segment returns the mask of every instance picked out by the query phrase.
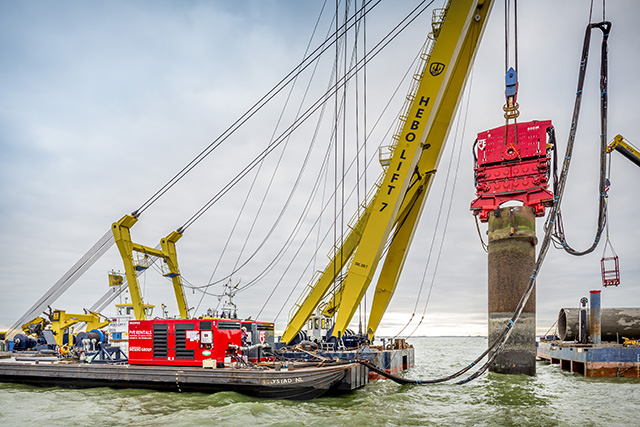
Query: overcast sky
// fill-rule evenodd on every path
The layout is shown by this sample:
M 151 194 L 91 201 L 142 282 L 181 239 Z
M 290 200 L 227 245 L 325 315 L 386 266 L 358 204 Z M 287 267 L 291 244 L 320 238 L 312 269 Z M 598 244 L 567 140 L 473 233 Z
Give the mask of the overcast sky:
M 10 326 L 110 228 L 111 223 L 134 211 L 300 62 L 318 21 L 311 47 L 318 46 L 330 30 L 335 3 L 329 2 L 321 15 L 322 1 L 145 2 L 98 1 L 30 2 L 6 1 L 0 3 L 0 222 L 0 331 Z M 181 272 L 191 285 L 200 286 L 222 279 L 246 262 L 231 280 L 251 287 L 235 297 L 242 316 L 259 316 L 284 328 L 291 307 L 316 270 L 324 268 L 333 238 L 334 149 L 330 145 L 335 104 L 331 99 L 323 115 L 319 110 L 274 152 L 189 228 L 177 245 Z M 421 318 L 426 296 L 431 294 L 419 335 L 487 334 L 487 264 L 469 207 L 474 195 L 471 147 L 477 133 L 503 124 L 504 84 L 504 4 L 498 1 L 493 10 L 460 111 L 469 115 L 459 125 L 455 122 L 395 296 L 379 329 L 380 335 L 397 333 L 414 312 Z M 336 50 L 332 48 L 319 63 L 311 81 L 313 66 L 238 131 L 140 217 L 131 232 L 135 241 L 150 246 L 182 225 L 278 135 L 328 88 Z M 519 2 L 519 121 L 552 119 L 563 156 L 574 100 L 582 41 L 589 14 L 589 1 Z M 638 224 L 640 169 L 617 153 L 612 158 L 609 223 L 610 239 L 620 259 L 622 285 L 604 290 L 599 277 L 603 247 L 579 259 L 552 248 L 537 282 L 538 332 L 543 333 L 553 324 L 561 307 L 575 307 L 591 289 L 602 289 L 603 307 L 640 306 L 640 228 Z M 367 65 L 367 158 L 372 159 L 366 172 L 368 190 L 382 171 L 375 156 L 378 145 L 387 145 L 410 81 L 403 80 L 430 29 L 431 8 Z M 581 118 L 563 209 L 567 237 L 574 247 L 586 248 L 593 240 L 597 216 L 599 120 L 598 78 L 600 34 L 594 32 Z M 640 5 L 634 1 L 608 2 L 606 16 L 612 23 L 609 65 L 609 140 L 618 133 L 640 146 L 640 125 L 634 103 L 640 96 L 634 75 L 640 64 L 640 28 L 636 23 Z M 107 271 L 124 269 L 115 246 L 52 306 L 75 313 L 91 306 L 107 289 Z M 359 77 L 357 102 L 355 78 L 349 85 L 345 128 L 339 125 L 339 158 L 344 134 L 345 168 L 350 166 L 356 146 L 355 108 L 358 104 L 358 144 L 362 145 L 364 130 L 363 79 Z M 367 17 L 367 49 L 374 47 L 418 2 L 396 1 L 378 4 Z M 139 279 L 147 301 L 177 314 L 170 283 L 152 269 Z M 199 315 L 218 304 L 217 298 L 187 289 L 189 303 Z M 355 213 L 358 195 L 354 191 L 337 223 L 337 235 Z M 345 174 L 345 200 L 355 186 L 356 165 Z M 446 236 L 434 280 L 433 275 L 442 234 Z M 443 199 L 446 175 L 453 153 L 454 164 Z M 459 144 L 463 144 L 458 174 L 454 173 Z M 436 223 L 437 239 L 425 272 Z M 603 13 L 599 3 L 593 11 L 599 21 Z M 222 288 L 218 283 L 207 290 L 218 295 Z M 359 197 L 362 203 L 365 186 L 361 179 Z M 351 45 L 356 37 L 350 31 L 346 42 Z M 321 168 L 328 151 L 328 170 Z M 445 203 L 439 222 L 438 213 L 442 199 Z M 359 58 L 364 41 L 360 32 Z M 315 222 L 326 204 L 321 222 Z M 537 222 L 540 237 L 543 220 Z

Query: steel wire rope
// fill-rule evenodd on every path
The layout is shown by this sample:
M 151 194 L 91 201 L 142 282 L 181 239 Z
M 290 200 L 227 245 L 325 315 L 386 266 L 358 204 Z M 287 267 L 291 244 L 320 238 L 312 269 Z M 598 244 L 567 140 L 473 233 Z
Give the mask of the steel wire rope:
M 345 170 L 346 144 L 347 107 L 347 85 L 343 85 L 343 97 L 342 104 L 343 102 L 342 115 L 342 146 L 341 167 L 342 175 L 340 184 L 341 192 L 340 231 L 340 238 L 339 243 L 342 248 L 344 241 L 344 192 Z M 346 74 L 347 70 L 347 58 L 346 51 L 348 44 L 348 31 L 344 35 L 344 56 L 343 73 Z M 345 2 L 345 21 L 347 16 L 349 2 Z M 340 251 L 340 260 L 342 264 L 344 261 L 344 255 L 343 251 Z
M 320 215 L 299 246 L 297 250 L 287 266 L 280 276 L 276 284 L 269 295 L 265 300 L 261 308 L 255 317 L 256 319 L 259 318 L 262 313 L 280 285 L 286 276 L 288 272 L 291 267 L 313 231 L 316 225 L 322 217 Z M 306 271 L 309 266 L 313 261 L 314 257 L 312 257 L 303 270 L 301 276 L 306 275 Z M 319 182 L 323 176 L 327 176 L 327 170 L 328 163 L 323 168 L 324 173 L 322 173 Z M 283 306 L 278 313 L 278 317 L 281 311 L 284 306 Z M 290 292 L 289 296 L 292 294 Z M 318 228 L 319 231 L 319 225 Z
M 391 99 L 388 101 L 371 130 L 370 135 L 366 138 L 369 138 L 380 122 L 381 119 L 386 111 L 390 105 L 391 101 L 395 96 L 402 85 L 402 80 L 392 95 Z M 207 287 L 228 279 L 231 276 L 227 276 L 213 283 L 207 284 L 209 285 L 200 286 L 200 288 Z M 404 80 L 409 75 L 409 70 L 402 79 Z M 417 59 L 419 55 L 418 55 L 410 67 L 412 67 Z M 388 129 L 387 133 L 384 138 L 386 138 L 391 129 Z M 329 93 L 333 89 L 329 89 L 325 94 L 325 95 Z M 369 162 L 370 163 L 375 159 L 374 155 Z M 235 275 L 235 272 L 230 273 Z M 381 45 L 379 43 L 377 46 Z M 351 167 L 353 165 L 352 161 Z M 328 206 L 326 204 L 325 208 Z M 376 54 L 380 51 L 376 52 Z M 364 149 L 364 144 L 363 147 Z
M 327 231 L 317 247 L 316 250 L 307 264 L 303 272 L 298 279 L 292 290 L 281 307 L 274 321 L 275 322 L 288 302 L 289 299 L 293 294 L 297 288 L 305 274 L 306 269 L 314 260 L 319 250 L 319 246 L 328 238 L 331 231 L 332 231 L 330 227 Z M 312 231 L 320 221 L 325 210 L 330 206 L 330 202 L 327 202 L 309 232 L 300 246 L 297 254 L 303 246 Z M 372 133 L 375 129 L 380 119 L 390 104 L 388 103 L 378 120 L 372 129 Z M 393 124 L 387 131 L 383 140 L 384 141 L 392 129 Z M 369 164 L 375 160 L 375 155 L 372 155 L 368 163 Z M 346 200 L 348 200 L 352 197 L 355 190 L 353 189 Z M 334 284 L 334 286 L 339 286 L 339 284 Z M 399 115 L 399 113 L 396 117 L 396 121 Z M 291 262 L 295 261 L 295 256 L 294 258 Z M 383 144 L 381 143 L 378 148 Z M 351 165 L 353 165 L 353 161 Z
M 325 233 L 323 238 L 319 243 L 304 269 L 293 288 L 282 305 L 274 321 L 278 319 L 282 311 L 306 274 L 306 270 L 312 263 L 314 261 L 320 246 L 324 243 L 329 236 L 332 230 L 330 227 Z M 331 203 L 329 200 L 322 209 L 316 220 L 310 229 L 305 238 L 300 245 L 295 255 L 292 259 L 289 266 L 294 262 L 298 254 L 313 231 L 319 223 L 325 210 L 329 208 Z M 347 199 L 348 200 L 352 197 L 355 190 L 352 190 Z M 375 154 L 370 159 L 369 164 L 375 160 Z M 280 280 L 280 281 L 285 277 L 283 275 Z
M 273 264 L 276 260 L 274 259 L 267 267 L 267 268 L 260 273 L 259 276 L 248 283 L 241 289 L 247 288 L 253 285 L 257 281 L 264 277 L 264 273 L 269 271 L 273 269 Z M 395 94 L 404 80 L 405 80 L 407 75 L 408 75 L 408 71 L 403 78 L 400 85 L 398 87 L 394 93 L 395 96 Z M 410 67 L 414 67 L 412 66 L 416 63 L 415 62 L 419 56 L 419 54 L 418 54 L 412 63 Z M 340 110 L 344 112 L 345 106 L 341 102 Z M 347 173 L 353 166 L 354 161 L 352 161 L 347 170 Z M 352 64 L 353 62 L 353 58 L 355 57 L 357 62 L 357 56 L 355 56 L 355 52 L 353 52 L 352 55 Z M 343 178 L 340 185 L 343 186 L 344 184 L 344 178 Z M 385 107 L 385 109 L 381 115 L 382 116 L 386 110 L 389 104 Z M 288 240 L 285 244 L 285 245 L 289 245 L 290 240 Z M 286 250 L 286 248 L 283 248 L 278 254 L 282 253 L 282 250 Z M 341 215 L 343 215 L 343 210 L 341 210 Z M 350 198 L 353 192 L 352 190 L 350 197 L 349 195 L 349 199 Z M 299 221 L 300 222 L 303 218 L 301 217 Z M 424 50 L 424 45 L 422 49 L 421 51 Z M 359 154 L 359 149 L 357 155 L 358 156 Z M 376 125 L 377 127 L 377 122 Z
M 334 44 L 333 34 L 322 43 L 306 58 L 283 78 L 271 89 L 256 102 L 203 150 L 136 210 L 131 214 L 136 217 L 141 214 L 163 195 L 219 146 L 241 126 L 251 118 L 258 111 L 279 93 L 312 63 Z M 367 4 L 374 3 L 363 13 L 368 13 L 379 4 L 382 0 L 370 0 Z M 347 28 L 338 28 L 336 32 L 347 31 L 356 23 L 352 22 Z
M 269 272 L 275 267 L 275 263 L 280 255 L 289 248 L 292 243 L 292 239 L 296 237 L 301 228 L 300 229 L 301 224 L 307 216 L 313 199 L 318 190 L 318 187 L 322 173 L 321 173 L 315 183 L 303 212 L 294 228 L 294 230 L 276 256 L 262 272 L 255 278 L 250 281 L 239 290 L 242 291 L 253 286 L 263 278 Z M 332 146 L 329 146 L 325 155 L 325 159 L 320 169 L 325 171 L 328 165 L 328 160 Z M 353 159 L 346 171 L 348 173 L 352 168 L 355 161 Z M 355 190 L 354 188 L 347 197 L 347 201 L 351 199 Z M 332 195 L 333 200 L 337 199 L 337 188 Z M 344 209 L 344 202 L 338 214 L 343 215 Z M 340 186 L 344 185 L 344 176 L 340 182 Z M 301 246 L 297 252 L 302 248 L 302 243 Z M 324 208 L 321 212 L 321 215 L 324 211 Z M 328 235 L 328 232 L 325 236 L 325 239 Z
M 386 111 L 402 86 L 404 82 L 409 75 L 420 55 L 425 49 L 425 45 L 423 45 L 408 68 L 400 82 L 390 97 L 371 130 L 369 135 L 365 134 L 365 140 L 367 140 L 375 130 L 380 122 Z M 309 233 L 302 243 L 296 254 L 296 257 L 311 232 L 321 220 L 323 212 L 330 205 L 327 203 L 320 213 L 317 220 L 314 223 Z M 300 283 L 302 279 L 303 275 L 301 275 L 290 294 L 288 296 L 280 309 L 276 318 L 277 319 L 288 302 L 289 299 Z M 314 261 L 320 246 L 326 239 L 330 231 L 329 229 L 320 243 L 316 243 L 316 249 L 305 269 Z M 393 123 L 387 130 L 386 134 L 382 138 L 378 148 L 386 141 L 388 134 L 393 130 Z M 373 154 L 369 161 L 365 163 L 363 174 L 365 174 L 369 164 L 375 160 L 375 156 Z M 396 116 L 392 123 L 397 121 L 402 112 L 401 110 Z M 348 172 L 353 166 L 354 160 L 352 161 L 348 169 Z M 353 194 L 354 190 L 352 190 L 347 200 L 349 200 Z M 363 145 L 361 149 L 366 150 L 366 145 Z M 318 240 L 320 231 L 318 227 Z M 383 256 L 385 252 L 388 247 L 383 252 Z M 295 260 L 295 255 L 292 261 Z M 358 156 L 359 152 L 355 155 Z
M 360 114 L 359 116 L 360 100 L 359 91 L 360 83 L 356 74 L 355 89 L 355 136 L 357 157 L 356 158 L 357 163 L 356 167 L 357 187 L 357 195 L 356 199 L 357 211 L 357 215 L 360 216 L 361 203 L 360 198 L 360 121 Z M 362 304 L 359 304 L 358 308 L 359 312 L 358 316 L 359 318 L 360 324 L 362 324 Z M 356 56 L 358 55 L 358 37 L 356 36 L 354 41 Z M 364 159 L 366 164 L 366 150 L 365 152 Z M 363 50 L 363 52 L 366 52 L 366 44 Z M 357 7 L 357 0 L 356 1 L 356 9 Z M 364 74 L 367 71 L 363 71 Z M 362 24 L 364 28 L 364 23 Z
M 360 149 L 360 137 L 359 128 L 360 124 L 359 107 L 360 100 L 359 95 L 359 89 L 360 83 L 358 78 L 359 74 L 356 74 L 355 79 L 355 104 L 355 133 L 356 153 L 359 153 Z M 360 178 L 360 157 L 361 156 L 357 155 L 356 160 L 356 168 L 357 186 L 358 184 L 357 193 L 357 201 L 358 211 L 360 208 L 360 186 L 359 182 Z M 359 28 L 357 28 L 354 43 L 354 51 L 356 58 L 356 63 L 358 60 L 358 55 L 359 51 L 358 42 L 359 37 L 358 36 Z M 356 0 L 355 6 L 357 9 L 357 0 Z
M 251 236 L 273 183 L 286 149 L 291 139 L 291 133 L 286 138 L 285 145 L 278 159 L 270 180 L 268 184 L 252 223 L 232 270 L 236 270 Z M 312 140 L 292 189 L 284 205 L 267 235 L 263 240 L 267 241 L 280 222 L 289 206 L 297 189 L 305 170 L 315 143 L 317 139 Z M 318 63 L 317 62 L 297 111 L 296 118 L 300 115 L 305 100 L 311 86 L 311 83 L 316 72 Z M 281 116 L 277 123 L 270 141 L 275 139 L 277 129 L 280 123 Z
M 509 42 L 510 38 L 511 16 L 510 8 L 511 6 L 511 0 L 505 0 L 505 19 L 504 17 L 505 25 L 505 74 L 508 70 L 509 66 L 509 55 L 510 51 Z M 517 0 L 513 0 L 514 18 L 514 56 L 515 68 L 516 74 L 518 71 L 518 38 L 517 15 Z
M 252 182 L 242 205 L 220 255 L 208 282 L 212 281 L 214 276 L 230 242 L 254 187 L 261 170 L 265 162 L 261 162 L 255 174 Z M 274 140 L 278 128 L 297 82 L 297 75 L 291 86 L 284 105 L 279 116 L 273 131 L 269 144 Z M 303 58 L 306 58 L 322 17 L 327 1 L 325 0 L 322 6 L 303 55 Z M 316 59 L 314 68 L 311 75 L 305 92 L 297 113 L 299 113 L 307 94 L 312 80 L 317 70 L 319 62 Z M 275 175 L 275 170 L 271 180 L 260 205 L 256 218 L 258 216 L 270 187 Z M 237 261 L 234 267 L 236 267 L 240 257 L 255 223 L 254 220 Z M 196 312 L 199 308 L 205 295 L 204 292 L 196 308 Z M 288 140 L 277 163 L 279 164 L 282 158 L 282 155 L 288 144 Z
M 298 229 L 301 222 L 306 218 L 306 214 L 304 212 L 308 212 L 309 200 L 313 197 L 311 197 L 316 190 L 317 180 L 315 185 L 314 183 L 314 188 L 310 194 L 309 198 L 305 207 L 303 210 L 303 214 L 299 218 L 294 230 Z M 322 107 L 319 119 L 314 132 L 314 136 L 312 138 L 312 146 L 317 139 L 319 132 L 320 126 L 324 113 L 325 103 Z M 271 265 L 277 260 L 277 256 L 281 254 L 283 249 L 286 247 L 293 235 L 292 233 L 289 238 L 274 260 L 270 263 L 266 269 L 262 271 L 259 276 L 266 272 Z M 266 239 L 271 235 L 279 221 L 281 216 L 284 214 L 284 210 L 286 210 L 286 206 L 284 207 L 278 219 L 264 240 L 262 244 L 266 243 Z M 300 180 L 300 175 L 287 201 L 286 205 L 290 202 L 294 192 L 298 185 Z M 256 250 L 251 256 L 241 267 L 247 264 L 257 252 Z M 210 286 L 217 283 L 221 283 L 219 282 L 229 277 L 227 277 L 222 279 L 204 286 Z M 306 164 L 309 158 L 310 150 L 305 159 L 304 164 Z M 246 287 L 252 285 L 255 279 L 244 286 Z M 325 161 L 322 163 L 326 162 L 326 158 L 328 155 L 328 151 L 325 155 Z M 331 87 L 331 82 L 328 86 Z M 234 271 L 238 271 L 235 268 Z M 332 147 L 330 146 L 328 150 Z
M 364 147 L 363 158 L 365 162 L 365 167 L 363 185 L 364 183 L 363 193 L 365 198 L 364 203 L 366 206 L 367 188 L 366 159 L 367 157 L 366 153 L 367 139 L 367 74 L 366 63 L 363 69 L 363 130 L 364 138 L 363 145 Z M 363 32 L 363 53 L 366 53 L 367 40 L 366 35 L 367 35 L 366 22 L 366 14 L 363 14 L 362 18 Z M 366 292 L 363 298 L 364 304 L 364 323 L 367 324 L 367 297 Z M 363 0 L 363 5 L 362 10 L 364 11 L 366 6 Z
M 436 239 L 442 212 L 444 207 L 448 184 L 452 167 L 454 160 L 456 140 L 458 142 L 458 149 L 454 179 L 450 193 L 450 198 L 440 245 L 437 256 L 430 287 L 424 307 L 423 313 L 419 323 L 407 337 L 411 337 L 417 330 L 424 318 L 433 287 L 448 224 L 452 204 L 456 186 L 460 162 L 468 115 L 473 77 L 473 71 L 469 78 L 469 88 L 467 91 L 467 99 L 464 118 L 458 117 L 456 125 L 450 159 L 446 174 L 442 196 L 441 198 L 431 243 L 421 282 L 413 312 L 408 322 L 394 337 L 394 339 L 401 335 L 403 331 L 407 328 L 415 316 L 417 310 L 424 285 L 428 268 L 431 262 L 431 258 Z M 463 121 L 461 138 L 458 141 L 458 135 L 461 123 Z
M 337 249 L 336 244 L 336 237 L 337 232 L 336 228 L 337 214 L 337 186 L 338 145 L 338 88 L 336 87 L 333 97 L 334 101 L 334 129 L 333 138 L 335 138 L 334 143 L 334 186 L 333 209 L 333 241 L 334 243 L 332 247 L 333 253 L 332 258 L 335 259 Z M 338 37 L 336 32 L 335 55 L 334 64 L 335 68 L 334 72 L 337 80 L 338 78 L 338 54 L 339 56 L 338 47 Z M 339 13 L 339 0 L 335 0 L 335 11 L 337 17 Z M 335 261 L 333 264 L 333 272 L 334 278 L 337 274 Z M 335 302 L 335 292 L 333 292 L 332 297 Z M 337 18 L 336 20 L 336 27 L 337 25 Z
M 420 54 L 424 48 L 424 45 L 408 67 L 407 71 L 394 91 L 373 126 L 369 134 L 365 134 L 365 142 L 369 139 L 380 123 L 382 118 L 391 104 L 397 93 L 413 68 Z M 324 206 L 313 225 L 312 229 L 318 225 L 318 242 L 316 242 L 316 248 L 305 269 L 313 262 L 315 266 L 315 260 L 322 244 L 328 236 L 331 230 L 329 229 L 322 240 L 320 240 L 320 224 L 324 210 L 328 208 L 330 202 L 327 202 Z M 274 322 L 278 319 L 282 311 L 301 282 L 304 276 L 304 271 L 298 279 L 292 290 L 288 295 L 275 318 Z M 392 130 L 395 123 L 402 112 L 401 110 L 397 114 L 392 124 L 382 138 L 378 148 L 380 148 Z M 375 155 L 372 155 L 368 162 L 365 162 L 364 175 L 368 166 L 376 159 Z M 366 152 L 366 144 L 363 143 L 362 150 Z M 306 242 L 306 237 L 301 246 Z M 329 175 L 327 173 L 325 177 Z
M 184 231 L 194 222 L 238 182 L 245 176 L 248 171 L 252 170 L 259 161 L 274 150 L 278 145 L 282 143 L 286 136 L 295 130 L 315 112 L 327 99 L 331 97 L 331 93 L 338 89 L 354 76 L 354 74 L 362 68 L 363 64 L 374 58 L 392 41 L 419 16 L 423 13 L 426 9 L 434 0 L 417 13 L 416 12 L 427 0 L 423 0 L 420 5 L 415 8 L 381 40 L 363 60 L 350 70 L 348 75 L 340 79 L 332 88 L 329 92 L 322 96 L 311 106 L 305 112 L 302 118 L 297 120 L 283 132 L 275 142 L 264 150 L 247 166 L 240 172 L 217 194 L 190 218 L 178 231 Z
M 415 8 L 392 29 L 366 56 L 349 71 L 349 74 L 336 83 L 333 88 L 307 109 L 301 118 L 297 120 L 281 134 L 277 141 L 271 146 L 264 150 L 229 183 L 221 190 L 178 230 L 184 231 L 200 217 L 216 202 L 238 182 L 263 158 L 276 148 L 284 139 L 289 134 L 295 130 L 326 102 L 335 88 L 339 88 L 352 78 L 354 74 L 361 69 L 363 65 L 374 58 L 392 41 L 431 5 L 433 1 L 422 7 L 426 0 Z M 233 272 L 223 280 L 234 274 Z
M 58 280 L 30 309 L 29 309 L 7 330 L 7 337 L 15 330 L 19 330 L 23 324 L 37 316 L 49 305 L 55 301 L 68 289 L 73 285 L 77 279 L 97 261 L 115 242 L 113 235 L 110 229 Z
M 360 143 L 359 127 L 360 123 L 359 110 L 359 105 L 360 101 L 359 96 L 359 82 L 358 75 L 356 75 L 355 80 L 355 134 L 356 154 L 360 151 L 359 145 Z M 356 201 L 357 211 L 356 215 L 360 216 L 360 210 L 361 206 L 360 201 L 360 156 L 357 154 L 356 159 L 356 173 L 357 181 L 356 179 L 357 190 Z M 354 48 L 356 56 L 356 60 L 357 62 L 358 48 L 358 36 L 356 35 L 354 42 Z M 362 321 L 361 304 L 359 304 L 358 311 L 359 311 L 358 316 L 361 325 Z M 355 7 L 357 10 L 357 0 L 356 0 Z
M 283 246 L 264 270 L 242 288 L 243 289 L 252 286 L 263 278 L 269 272 L 273 269 L 280 256 L 289 248 L 300 229 L 301 225 L 307 216 L 313 199 L 318 187 L 322 173 L 319 173 L 311 193 L 303 210 L 292 232 L 287 239 Z M 317 138 L 319 130 L 320 120 L 313 137 L 313 142 Z M 341 101 L 339 110 L 342 112 L 346 109 L 346 104 Z M 354 161 L 352 161 L 345 173 L 347 173 L 352 169 Z M 344 188 L 344 175 L 340 182 L 340 186 Z M 344 209 L 341 209 L 341 216 L 344 216 Z M 352 64 L 355 56 L 352 52 Z M 325 163 L 323 163 L 320 169 L 323 170 Z M 328 150 L 325 156 L 325 160 L 329 153 Z M 321 114 L 324 115 L 324 108 Z M 341 205 L 344 206 L 344 201 Z
M 392 100 L 403 83 L 401 82 L 396 89 L 390 99 L 385 106 L 371 130 L 369 137 L 375 130 L 384 114 L 390 105 Z M 302 280 L 305 274 L 303 272 L 298 279 L 292 290 L 288 295 L 285 301 L 281 307 L 276 317 L 277 319 Z M 324 206 L 313 225 L 307 236 L 300 246 L 301 249 L 309 235 L 320 221 L 325 210 L 329 208 L 330 204 L 329 200 Z M 328 237 L 331 231 L 330 227 L 325 234 L 323 239 L 317 244 L 316 249 L 305 269 L 314 261 L 321 246 Z M 393 123 L 387 130 L 378 147 L 379 149 L 393 129 Z M 374 150 L 367 164 L 371 164 L 376 158 Z M 408 75 L 413 66 L 413 62 L 404 77 L 403 81 Z M 396 116 L 393 122 L 394 124 L 396 122 L 401 113 L 400 111 Z M 353 195 L 354 190 L 352 190 L 347 200 Z

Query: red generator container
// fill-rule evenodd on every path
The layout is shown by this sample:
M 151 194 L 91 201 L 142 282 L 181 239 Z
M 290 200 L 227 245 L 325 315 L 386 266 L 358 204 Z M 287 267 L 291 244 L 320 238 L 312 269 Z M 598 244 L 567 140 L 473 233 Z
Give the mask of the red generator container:
M 213 359 L 219 365 L 223 364 L 228 353 L 237 353 L 234 349 L 229 349 L 230 345 L 241 347 L 241 324 L 240 320 L 204 319 L 163 319 L 159 320 L 129 321 L 129 364 L 146 365 L 203 366 L 203 360 Z

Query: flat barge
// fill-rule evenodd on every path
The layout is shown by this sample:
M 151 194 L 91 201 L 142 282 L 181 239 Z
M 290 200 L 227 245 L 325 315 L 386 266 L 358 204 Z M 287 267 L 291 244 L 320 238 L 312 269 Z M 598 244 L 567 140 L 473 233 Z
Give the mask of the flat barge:
M 557 364 L 564 370 L 580 374 L 586 377 L 623 377 L 640 378 L 640 347 L 611 343 L 591 344 L 581 344 L 572 342 L 554 341 L 540 341 L 537 348 L 537 357 L 552 364 Z
M 0 381 L 42 386 L 54 386 L 80 388 L 100 387 L 153 389 L 163 391 L 212 393 L 222 391 L 232 391 L 261 398 L 284 399 L 311 399 L 330 394 L 347 393 L 365 386 L 372 379 L 382 378 L 357 361 L 365 360 L 386 373 L 397 375 L 415 365 L 415 350 L 401 338 L 380 346 L 361 346 L 350 349 L 334 349 L 334 344 L 305 342 L 289 347 L 274 345 L 273 324 L 240 321 L 235 319 L 158 319 L 143 321 L 130 321 L 128 338 L 129 350 L 128 358 L 116 347 L 109 345 L 104 335 L 94 331 L 89 332 L 86 339 L 78 340 L 73 348 L 52 343 L 37 345 L 38 341 L 22 336 L 14 343 L 14 352 L 0 352 Z M 33 341 L 37 348 L 29 345 Z
M 368 368 L 357 363 L 334 363 L 323 366 L 304 364 L 289 364 L 287 368 L 274 369 L 263 366 L 254 369 L 244 368 L 210 368 L 179 366 L 101 365 L 82 363 L 65 363 L 51 362 L 52 358 L 32 358 L 31 361 L 21 362 L 12 357 L 0 360 L 0 381 L 49 387 L 54 386 L 74 388 L 90 388 L 99 387 L 152 389 L 161 391 L 213 393 L 223 391 L 232 391 L 259 398 L 305 400 L 327 395 L 342 394 L 365 386 L 368 382 Z

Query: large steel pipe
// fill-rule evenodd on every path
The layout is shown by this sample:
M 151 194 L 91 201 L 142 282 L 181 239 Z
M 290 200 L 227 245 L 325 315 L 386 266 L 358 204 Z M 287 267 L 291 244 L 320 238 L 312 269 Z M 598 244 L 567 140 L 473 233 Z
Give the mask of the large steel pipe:
M 633 339 L 640 339 L 640 308 L 601 308 L 601 337 L 602 341 L 615 341 L 619 338 L 625 337 Z M 572 341 L 577 340 L 579 328 L 579 308 L 562 308 L 559 313 L 558 320 L 558 336 L 564 341 Z M 589 329 L 589 322 L 587 322 L 587 328 Z M 590 329 L 586 332 L 590 335 Z
M 488 238 L 488 288 L 489 342 L 492 343 L 504 331 L 528 285 L 535 263 L 535 246 L 537 242 L 535 232 L 535 215 L 532 207 L 509 207 L 492 211 L 489 216 Z M 507 374 L 520 374 L 535 375 L 536 361 L 535 326 L 535 288 L 520 317 L 514 326 L 510 337 L 489 368 L 493 372 Z

